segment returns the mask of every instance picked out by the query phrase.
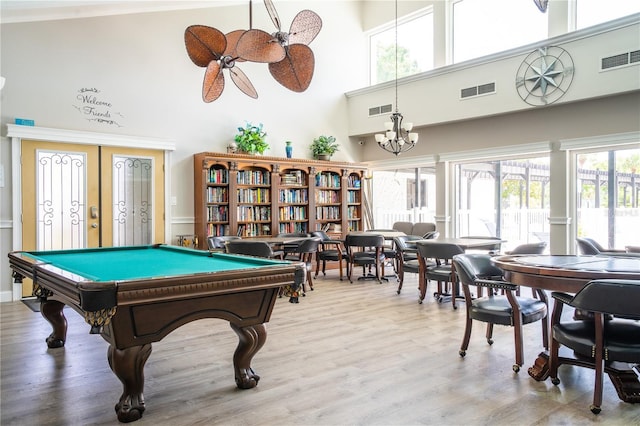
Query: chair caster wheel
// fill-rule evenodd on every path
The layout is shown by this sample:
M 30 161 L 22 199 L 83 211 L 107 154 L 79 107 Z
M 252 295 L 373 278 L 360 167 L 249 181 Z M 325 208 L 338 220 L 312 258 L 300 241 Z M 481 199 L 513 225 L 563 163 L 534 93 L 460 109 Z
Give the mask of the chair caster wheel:
M 463 357 L 464 358 L 466 354 L 466 351 L 462 350 L 460 350 L 459 353 L 460 357 Z
M 590 409 L 593 414 L 599 414 L 601 411 L 601 407 L 593 405 L 592 406 L 591 404 Z
M 491 339 L 487 339 L 487 343 L 490 345 L 491 345 L 495 342 Z
M 555 386 L 559 385 L 560 381 L 558 378 L 552 378 L 552 381 L 551 379 L 552 384 L 557 385 Z
M 520 366 L 518 364 L 514 364 L 512 367 L 513 371 L 516 373 L 518 373 L 520 370 Z

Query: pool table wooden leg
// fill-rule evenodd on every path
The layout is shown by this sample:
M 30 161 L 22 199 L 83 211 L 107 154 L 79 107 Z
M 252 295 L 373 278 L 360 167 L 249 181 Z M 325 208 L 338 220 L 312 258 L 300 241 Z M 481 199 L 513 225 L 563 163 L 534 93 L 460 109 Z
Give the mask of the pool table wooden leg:
M 112 370 L 123 384 L 123 392 L 118 402 L 115 406 L 116 413 L 119 421 L 126 423 L 140 419 L 145 410 L 145 406 L 143 394 L 144 386 L 144 366 L 152 350 L 152 345 L 150 343 L 139 346 L 135 346 L 124 349 L 118 349 L 110 345 L 108 351 L 108 358 L 109 364 Z
M 64 303 L 54 300 L 42 300 L 40 308 L 41 315 L 50 323 L 53 329 L 52 333 L 46 338 L 46 343 L 49 348 L 59 348 L 64 346 L 66 340 L 67 326 L 67 320 L 63 313 Z
M 243 327 L 230 323 L 231 327 L 239 337 L 239 342 L 234 354 L 233 358 L 235 374 L 235 380 L 238 388 L 245 389 L 249 389 L 256 386 L 260 378 L 252 369 L 250 365 L 253 357 L 265 343 L 266 339 L 266 328 L 264 324 L 259 324 Z

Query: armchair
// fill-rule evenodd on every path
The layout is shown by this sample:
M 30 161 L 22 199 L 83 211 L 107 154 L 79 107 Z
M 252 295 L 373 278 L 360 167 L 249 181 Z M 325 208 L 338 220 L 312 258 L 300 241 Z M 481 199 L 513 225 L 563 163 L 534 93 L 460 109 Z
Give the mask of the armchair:
M 522 325 L 541 320 L 542 324 L 542 334 L 544 347 L 548 349 L 547 295 L 541 290 L 537 290 L 539 299 L 516 296 L 517 285 L 502 280 L 502 270 L 494 266 L 490 262 L 491 255 L 485 254 L 461 254 L 453 257 L 453 267 L 464 292 L 466 308 L 466 323 L 465 332 L 459 353 L 461 357 L 465 357 L 469 344 L 473 320 L 487 323 L 486 337 L 489 345 L 493 344 L 492 336 L 494 324 L 514 327 L 515 343 L 515 362 L 512 367 L 514 372 L 518 372 L 523 364 L 523 350 Z M 487 297 L 472 298 L 469 286 L 484 287 L 488 289 Z M 495 290 L 503 290 L 507 295 L 495 295 Z
M 368 279 L 375 279 L 379 282 L 385 278 L 380 276 L 381 267 L 385 259 L 383 251 L 385 241 L 383 236 L 379 234 L 369 233 L 364 233 L 360 234 L 347 234 L 345 241 L 345 245 L 349 259 L 348 274 L 349 281 L 352 282 L 352 274 L 355 266 L 363 266 L 363 275 L 357 280 Z M 375 266 L 376 275 L 366 274 L 366 267 Z
M 325 231 L 314 231 L 311 235 L 320 239 L 320 244 L 316 256 L 316 266 L 315 277 L 317 277 L 320 269 L 320 262 L 322 262 L 322 271 L 323 275 L 326 275 L 326 263 L 329 261 L 339 262 L 339 275 L 341 282 L 343 279 L 343 259 L 346 263 L 347 267 L 347 275 L 349 270 L 348 256 L 346 252 L 343 248 L 344 240 L 332 239 Z
M 593 400 L 589 410 L 598 415 L 601 411 L 604 372 L 608 372 L 613 381 L 613 373 L 619 373 L 612 367 L 615 361 L 640 364 L 640 305 L 640 280 L 622 280 L 604 279 L 591 281 L 574 296 L 559 292 L 552 293 L 555 303 L 552 318 L 552 335 L 549 374 L 554 385 L 559 385 L 558 368 L 561 363 L 590 368 L 595 370 L 595 382 Z M 565 305 L 593 313 L 593 318 L 580 321 L 561 322 L 562 310 Z M 561 345 L 573 350 L 575 358 L 559 358 L 559 349 Z M 640 393 L 636 392 L 624 401 L 640 403 Z

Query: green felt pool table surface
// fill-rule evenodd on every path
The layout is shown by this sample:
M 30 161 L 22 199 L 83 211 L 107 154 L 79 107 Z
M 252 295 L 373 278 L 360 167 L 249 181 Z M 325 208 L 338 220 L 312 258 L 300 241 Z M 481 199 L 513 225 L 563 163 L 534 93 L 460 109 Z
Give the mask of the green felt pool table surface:
M 46 263 L 96 282 L 131 280 L 183 275 L 187 274 L 208 273 L 254 268 L 287 263 L 275 260 L 245 257 L 220 253 L 212 253 L 174 246 L 157 245 L 159 246 L 141 246 L 33 252 L 25 253 L 30 257 L 39 262 Z

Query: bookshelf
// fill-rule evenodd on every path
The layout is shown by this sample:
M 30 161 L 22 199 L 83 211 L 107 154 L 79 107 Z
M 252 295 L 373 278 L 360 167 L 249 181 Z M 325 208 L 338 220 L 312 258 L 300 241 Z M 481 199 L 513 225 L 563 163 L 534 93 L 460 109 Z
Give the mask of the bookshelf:
M 317 230 L 323 230 L 341 237 L 351 230 L 363 230 L 361 181 L 366 169 L 362 164 L 237 154 L 202 152 L 194 155 L 194 207 L 195 225 L 194 233 L 197 237 L 199 248 L 206 249 L 206 237 L 215 235 L 272 236 L 282 233 L 302 232 L 307 233 Z

